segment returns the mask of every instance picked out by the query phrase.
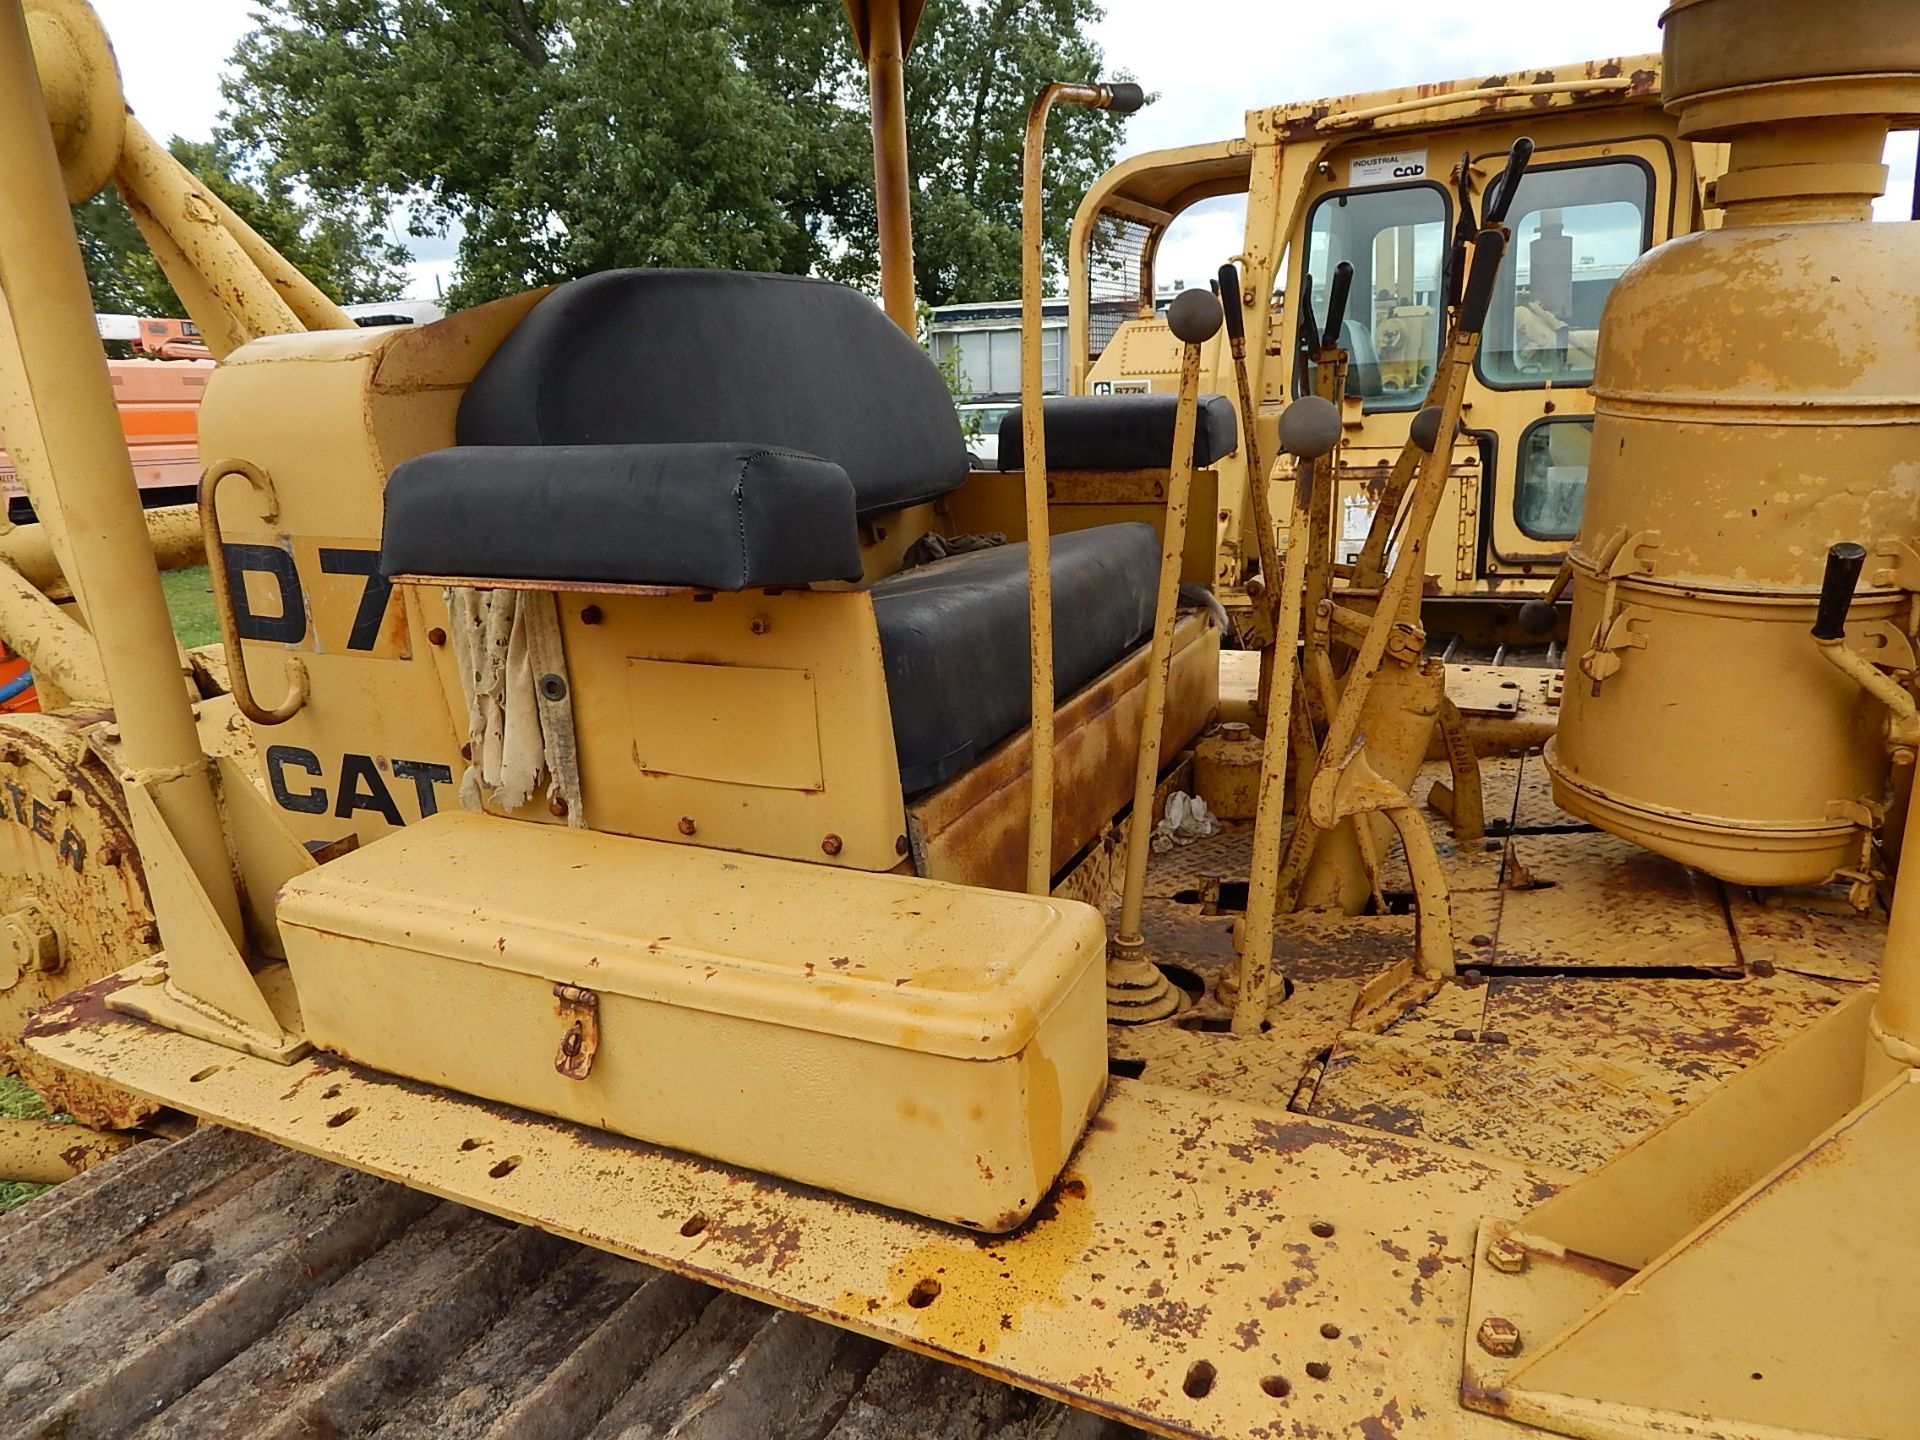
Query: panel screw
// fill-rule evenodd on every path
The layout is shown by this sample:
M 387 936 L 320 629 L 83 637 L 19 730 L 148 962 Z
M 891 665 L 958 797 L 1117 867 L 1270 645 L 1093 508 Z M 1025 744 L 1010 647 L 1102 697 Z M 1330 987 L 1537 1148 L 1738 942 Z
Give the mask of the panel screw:
M 436 647 L 443 646 L 447 641 L 447 632 L 442 627 L 432 627 L 427 632 L 427 639 L 429 644 Z
M 1520 1335 L 1512 1320 L 1499 1316 L 1487 1316 L 1478 1328 L 1477 1340 L 1482 1349 L 1497 1357 L 1509 1357 L 1517 1354 L 1520 1348 Z
M 897 855 L 904 856 L 908 854 L 910 846 L 908 837 L 905 835 L 901 835 L 896 838 L 895 849 Z
M 551 798 L 548 806 L 550 813 L 556 817 L 564 818 L 569 812 L 568 803 L 564 796 L 557 795 Z
M 1492 1240 L 1488 1246 L 1486 1258 L 1493 1268 L 1505 1274 L 1520 1274 L 1526 1270 L 1530 1262 L 1530 1256 L 1526 1248 L 1511 1238 L 1503 1236 Z
M 541 677 L 538 683 L 538 688 L 542 697 L 550 702 L 557 702 L 567 698 L 568 688 L 565 679 L 556 673 L 550 673 Z
M 749 626 L 751 633 L 755 635 L 765 635 L 770 629 L 770 620 L 765 614 L 752 616 Z
M 684 836 L 693 836 L 696 832 L 697 828 L 695 820 L 690 816 L 684 816 L 679 819 L 677 826 L 679 832 Z
M 830 856 L 836 856 L 842 851 L 843 842 L 837 834 L 829 834 L 823 838 L 821 847 L 824 853 Z
M 473 757 L 471 743 L 461 744 L 460 753 L 464 760 L 471 762 Z
M 603 618 L 603 613 L 600 606 L 594 604 L 590 604 L 582 608 L 580 619 L 583 624 L 591 626 L 600 624 Z

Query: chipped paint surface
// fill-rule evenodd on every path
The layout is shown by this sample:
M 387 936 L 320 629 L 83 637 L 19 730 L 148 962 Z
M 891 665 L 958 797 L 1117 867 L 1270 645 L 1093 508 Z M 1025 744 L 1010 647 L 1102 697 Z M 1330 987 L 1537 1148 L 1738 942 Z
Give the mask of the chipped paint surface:
M 1482 1213 L 1514 1214 L 1554 1187 L 1551 1178 L 1456 1151 L 1145 1084 L 1118 1082 L 1045 1212 L 1014 1236 L 991 1240 L 723 1167 L 407 1084 L 317 1057 L 285 1069 L 117 1017 L 61 1030 L 54 1018 L 35 1042 L 72 1062 L 141 1071 L 143 1088 L 348 1164 L 859 1330 L 1169 1434 L 1344 1435 L 1398 1401 L 1408 1434 L 1481 1434 L 1493 1422 L 1418 1402 L 1450 1383 L 1474 1224 Z M 1188 1373 L 1204 1361 L 1215 1377 L 1200 1396 Z M 1284 1404 L 1261 1387 L 1276 1376 L 1289 1382 Z
M 1855 987 L 1827 977 L 1845 958 L 1863 967 L 1880 931 L 1802 909 L 1775 915 L 1772 960 L 1749 968 L 1720 888 L 1674 882 L 1624 912 L 1617 891 L 1650 860 L 1553 809 L 1534 756 L 1487 762 L 1489 841 L 1463 849 L 1428 815 L 1453 886 L 1464 967 L 1459 981 L 1353 1019 L 1363 986 L 1413 953 L 1412 916 L 1286 916 L 1275 955 L 1291 986 L 1257 1039 L 1226 1035 L 1236 891 L 1246 880 L 1246 826 L 1153 858 L 1144 923 L 1150 949 L 1200 997 L 1183 1022 L 1111 1032 L 1117 1078 L 1060 1184 L 1026 1227 L 990 1238 L 316 1057 L 283 1069 L 105 1011 L 100 985 L 35 1023 L 31 1043 L 45 1055 L 315 1153 L 1051 1396 L 1161 1434 L 1229 1437 L 1466 1436 L 1505 1434 L 1502 1422 L 1456 1404 L 1474 1232 L 1485 1216 L 1513 1219 L 1793 1034 Z M 1543 896 L 1576 921 L 1548 945 Z M 1600 967 L 1578 962 L 1604 944 Z

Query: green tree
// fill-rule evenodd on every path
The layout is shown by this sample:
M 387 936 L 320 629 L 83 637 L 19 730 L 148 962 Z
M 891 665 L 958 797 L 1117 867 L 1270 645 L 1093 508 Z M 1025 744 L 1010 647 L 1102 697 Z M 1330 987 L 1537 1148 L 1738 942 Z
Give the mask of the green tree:
M 383 214 L 397 207 L 417 235 L 461 228 L 458 276 L 449 299 L 460 305 L 614 265 L 690 265 L 819 273 L 872 287 L 877 262 L 864 78 L 839 0 L 262 0 L 261 27 L 238 46 L 227 88 L 231 137 L 275 172 L 297 175 L 313 192 Z M 1101 55 L 1082 32 L 1100 13 L 1097 0 L 930 0 L 908 68 L 909 129 L 916 168 L 917 279 L 928 302 L 1003 297 L 1018 288 L 1018 156 L 1027 101 L 1044 80 L 1097 76 Z M 1049 229 L 1057 262 L 1078 193 L 1113 157 L 1118 120 L 1079 112 L 1051 127 Z
M 389 241 L 363 206 L 301 196 L 285 174 L 248 164 L 227 142 L 196 142 L 175 137 L 168 151 L 334 300 L 346 303 L 392 298 L 400 292 L 406 252 Z M 184 317 L 185 310 L 116 191 L 109 187 L 73 211 L 96 308 L 102 312 Z

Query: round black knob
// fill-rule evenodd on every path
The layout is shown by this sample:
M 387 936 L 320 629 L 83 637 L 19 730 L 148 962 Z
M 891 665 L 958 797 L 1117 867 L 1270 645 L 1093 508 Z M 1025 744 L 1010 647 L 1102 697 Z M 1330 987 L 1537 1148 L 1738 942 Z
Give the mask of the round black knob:
M 1168 323 L 1175 336 L 1187 345 L 1202 344 L 1220 330 L 1223 318 L 1220 302 L 1209 290 L 1196 288 L 1184 291 L 1173 300 L 1167 312 Z

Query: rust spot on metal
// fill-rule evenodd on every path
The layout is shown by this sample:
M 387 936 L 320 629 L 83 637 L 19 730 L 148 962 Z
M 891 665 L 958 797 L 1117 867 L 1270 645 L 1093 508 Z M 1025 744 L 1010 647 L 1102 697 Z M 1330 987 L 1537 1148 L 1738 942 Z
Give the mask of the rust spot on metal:
M 1404 1421 L 1396 1399 L 1388 1399 L 1377 1416 L 1363 1418 L 1357 1422 L 1357 1429 L 1364 1440 L 1395 1440 Z M 1416 1406 L 1415 1415 L 1419 1415 L 1420 1411 Z

